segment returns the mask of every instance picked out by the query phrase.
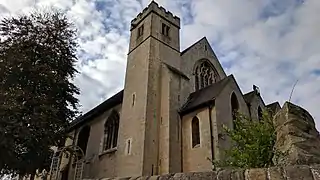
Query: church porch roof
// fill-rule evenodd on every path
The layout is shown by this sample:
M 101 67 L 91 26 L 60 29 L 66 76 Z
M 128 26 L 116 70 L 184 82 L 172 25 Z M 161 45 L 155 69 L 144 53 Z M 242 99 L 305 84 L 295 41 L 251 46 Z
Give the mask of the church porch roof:
M 231 82 L 231 79 L 234 78 L 233 75 L 229 75 L 229 76 L 223 79 L 216 83 L 210 85 L 197 91 L 190 94 L 186 103 L 181 107 L 179 112 L 180 112 L 181 115 L 187 114 L 187 113 L 197 109 L 205 106 L 209 104 L 207 103 L 213 103 L 215 99 L 229 82 Z

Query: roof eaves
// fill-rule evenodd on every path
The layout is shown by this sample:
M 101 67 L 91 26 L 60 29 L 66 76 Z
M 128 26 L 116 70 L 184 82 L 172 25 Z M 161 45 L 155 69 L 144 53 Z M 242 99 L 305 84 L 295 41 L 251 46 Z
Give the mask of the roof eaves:
M 102 114 L 105 110 L 113 107 L 121 103 L 123 99 L 123 90 L 120 91 L 100 104 L 89 111 L 83 115 L 79 116 L 77 119 L 70 123 L 70 125 L 68 129 L 68 131 L 70 131 L 84 123 Z
M 190 107 L 192 108 L 180 109 L 182 110 L 177 112 L 181 115 L 179 116 L 181 116 L 185 115 L 189 113 L 198 109 L 210 106 L 214 106 L 215 104 L 214 105 L 215 101 L 215 98 L 211 99 L 210 99 L 202 103 L 197 105 L 198 106 Z

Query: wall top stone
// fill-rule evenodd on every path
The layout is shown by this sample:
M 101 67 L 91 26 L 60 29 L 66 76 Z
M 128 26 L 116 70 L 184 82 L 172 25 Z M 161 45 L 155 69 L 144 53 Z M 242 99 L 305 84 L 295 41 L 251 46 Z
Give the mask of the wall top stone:
M 310 114 L 304 109 L 300 107 L 289 102 L 286 102 L 280 110 L 276 114 L 273 120 L 276 131 L 276 139 L 275 148 L 278 152 L 273 159 L 274 165 L 299 165 L 320 164 L 320 142 L 319 133 L 316 128 L 314 120 Z
M 230 179 L 235 180 L 284 180 L 288 179 L 293 180 L 298 180 L 302 179 L 307 180 L 320 180 L 320 164 L 316 165 L 312 165 L 308 166 L 304 165 L 286 166 L 273 167 L 269 168 L 245 169 L 223 169 L 218 171 L 204 172 L 177 173 L 163 175 L 157 176 L 133 177 L 119 178 L 104 178 L 98 180 L 230 180 Z M 88 180 L 97 180 L 99 179 L 85 179 Z

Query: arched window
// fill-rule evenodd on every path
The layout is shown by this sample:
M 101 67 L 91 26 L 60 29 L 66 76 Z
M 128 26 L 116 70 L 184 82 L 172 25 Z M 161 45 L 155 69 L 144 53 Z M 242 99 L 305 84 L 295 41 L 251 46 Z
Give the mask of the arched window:
M 105 128 L 104 133 L 104 150 L 106 150 L 114 148 L 117 146 L 118 133 L 119 125 L 119 116 L 118 112 L 114 111 L 113 111 L 105 123 L 104 128 Z
M 207 61 L 203 61 L 195 66 L 195 84 L 196 90 L 198 90 L 203 88 L 216 82 L 220 80 L 220 78 L 217 72 L 211 64 L 206 60 Z
M 78 135 L 78 139 L 77 144 L 82 150 L 85 155 L 87 149 L 87 145 L 88 143 L 90 132 L 90 126 L 86 126 L 84 127 L 80 130 L 80 131 Z
M 258 110 L 258 119 L 261 120 L 262 120 L 263 115 L 261 107 L 259 105 Z
M 195 116 L 192 120 L 192 124 L 191 122 L 192 126 L 192 147 L 197 147 L 195 146 L 200 145 L 200 134 L 199 119 L 196 117 Z
M 231 98 L 231 107 L 232 119 L 235 120 L 236 120 L 236 114 L 239 109 L 239 104 L 236 96 L 235 93 L 232 93 Z M 235 124 L 234 127 L 235 129 Z

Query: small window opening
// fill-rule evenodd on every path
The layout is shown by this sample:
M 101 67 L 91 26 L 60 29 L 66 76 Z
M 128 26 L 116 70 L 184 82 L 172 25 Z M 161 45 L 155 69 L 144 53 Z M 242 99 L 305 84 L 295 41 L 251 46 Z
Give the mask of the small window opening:
M 132 108 L 135 104 L 136 95 L 134 93 L 132 96 Z
M 199 119 L 196 117 L 195 116 L 192 120 L 192 146 L 193 148 L 199 146 L 200 144 L 200 134 Z
M 162 24 L 162 34 L 166 36 L 169 36 L 170 27 L 167 25 L 163 23 Z
M 127 155 L 130 155 L 131 147 L 131 139 L 128 139 L 127 142 L 127 153 L 126 151 Z
M 141 37 L 143 35 L 144 29 L 144 25 L 141 25 L 138 29 L 138 34 L 137 38 Z

